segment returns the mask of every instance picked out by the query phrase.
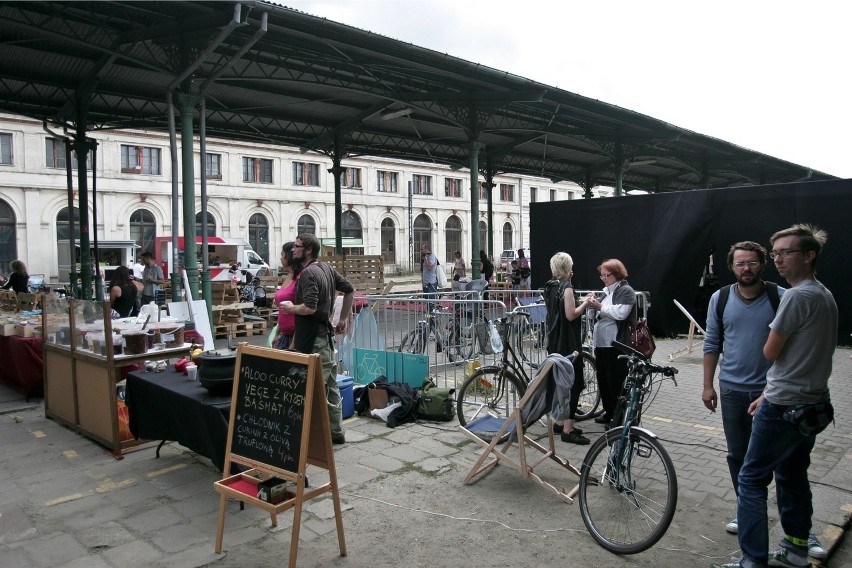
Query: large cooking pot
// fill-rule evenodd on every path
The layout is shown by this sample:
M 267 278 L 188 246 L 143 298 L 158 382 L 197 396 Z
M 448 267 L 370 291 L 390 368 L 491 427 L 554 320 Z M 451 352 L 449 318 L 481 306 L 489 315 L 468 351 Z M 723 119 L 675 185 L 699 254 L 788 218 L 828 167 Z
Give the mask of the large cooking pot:
M 232 395 L 233 383 L 236 359 L 236 353 L 229 350 L 213 351 L 206 351 L 198 356 L 198 379 L 202 386 L 208 389 L 212 394 L 221 395 Z

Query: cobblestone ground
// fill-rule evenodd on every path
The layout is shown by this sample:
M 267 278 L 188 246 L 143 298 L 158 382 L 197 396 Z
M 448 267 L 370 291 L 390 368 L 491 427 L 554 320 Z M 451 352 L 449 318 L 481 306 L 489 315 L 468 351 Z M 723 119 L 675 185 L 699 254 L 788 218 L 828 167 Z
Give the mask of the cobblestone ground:
M 737 553 L 737 538 L 724 533 L 724 525 L 735 513 L 735 501 L 728 476 L 720 414 L 710 414 L 701 403 L 701 355 L 700 350 L 680 356 L 672 364 L 679 368 L 678 386 L 665 381 L 644 417 L 644 426 L 657 433 L 675 462 L 680 490 L 677 512 L 667 535 L 649 551 L 625 558 L 610 554 L 595 544 L 583 525 L 577 504 L 566 504 L 502 465 L 468 487 L 460 482 L 478 456 L 477 447 L 459 433 L 454 423 L 416 423 L 390 429 L 374 419 L 354 418 L 347 421 L 347 444 L 335 448 L 348 556 L 340 557 L 332 503 L 327 496 L 305 504 L 297 564 L 304 567 L 349 566 L 548 566 L 560 564 L 593 567 L 624 566 L 704 566 Z M 277 566 L 287 564 L 293 512 L 282 514 L 275 530 L 261 511 L 228 503 L 223 554 L 214 553 L 218 498 L 211 484 L 222 476 L 208 461 L 173 443 L 167 444 L 157 460 L 150 444 L 116 461 L 103 448 L 44 417 L 43 407 L 3 392 L 0 407 L 0 567 L 13 567 L 256 566 Z M 818 437 L 810 469 L 815 506 L 814 529 L 832 553 L 827 566 L 852 566 L 848 546 L 840 541 L 852 507 L 852 427 L 850 421 L 852 362 L 849 349 L 837 349 L 831 385 L 837 423 Z M 686 343 L 682 340 L 659 340 L 655 360 L 662 362 Z M 558 451 L 578 466 L 587 448 L 557 442 Z M 571 488 L 577 480 L 554 465 L 543 473 L 560 485 Z M 771 538 L 779 537 L 774 499 L 770 497 Z M 311 484 L 323 483 L 327 473 L 310 467 Z M 601 428 L 587 421 L 582 426 L 593 439 Z

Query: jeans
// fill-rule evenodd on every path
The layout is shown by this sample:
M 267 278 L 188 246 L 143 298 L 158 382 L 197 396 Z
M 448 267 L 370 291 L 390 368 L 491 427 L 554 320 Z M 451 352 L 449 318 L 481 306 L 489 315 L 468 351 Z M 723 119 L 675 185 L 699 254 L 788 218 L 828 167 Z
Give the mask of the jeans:
M 751 438 L 742 468 L 739 475 L 738 518 L 738 540 L 743 553 L 742 566 L 766 566 L 768 557 L 768 541 L 767 498 L 768 488 L 774 473 L 779 516 L 785 535 L 798 539 L 805 545 L 799 548 L 784 538 L 780 543 L 783 548 L 794 550 L 800 555 L 807 556 L 807 540 L 811 528 L 812 498 L 808 478 L 810 455 L 815 443 L 815 435 L 803 436 L 794 425 L 784 420 L 783 413 L 790 407 L 782 405 L 776 405 L 764 400 L 758 409 L 753 421 Z
M 435 303 L 434 301 L 437 298 L 437 283 L 427 283 L 423 282 L 423 292 L 427 300 L 427 308 L 430 311 L 435 308 Z M 429 300 L 433 300 L 433 301 L 428 301 Z
M 748 406 L 761 395 L 762 390 L 750 391 L 738 391 L 727 388 L 720 388 L 721 409 L 723 426 L 728 448 L 727 461 L 733 486 L 736 494 L 739 494 L 738 477 L 743 464 L 752 430 L 752 416 L 747 413 Z

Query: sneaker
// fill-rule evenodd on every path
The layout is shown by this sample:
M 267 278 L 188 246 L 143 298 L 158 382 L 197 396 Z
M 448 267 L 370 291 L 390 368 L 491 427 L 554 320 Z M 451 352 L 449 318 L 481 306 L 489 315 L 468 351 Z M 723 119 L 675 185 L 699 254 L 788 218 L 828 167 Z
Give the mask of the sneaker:
M 590 440 L 579 433 L 575 429 L 567 433 L 563 432 L 560 437 L 563 442 L 571 443 L 579 445 L 586 445 L 590 444 Z
M 823 559 L 827 558 L 828 554 L 827 550 L 822 547 L 821 543 L 817 537 L 813 532 L 810 532 L 808 538 L 808 552 L 810 557 L 817 559 Z
M 801 568 L 810 567 L 811 565 L 805 557 L 803 563 L 797 563 L 788 557 L 788 550 L 782 548 L 773 552 L 770 552 L 768 556 L 768 567 L 780 567 Z
M 733 534 L 737 534 L 738 532 L 738 522 L 736 517 L 729 522 L 725 525 L 725 529 L 727 533 Z
M 333 444 L 345 444 L 346 440 L 345 441 L 345 436 L 344 432 L 339 434 L 332 434 L 332 440 Z
M 718 563 L 711 564 L 709 568 L 741 568 L 741 564 L 739 560 L 734 562 L 722 564 Z
M 564 430 L 563 425 L 558 424 L 554 423 L 553 426 L 553 430 L 554 434 L 562 434 Z M 575 427 L 573 431 L 579 434 L 583 434 L 583 430 L 579 428 Z

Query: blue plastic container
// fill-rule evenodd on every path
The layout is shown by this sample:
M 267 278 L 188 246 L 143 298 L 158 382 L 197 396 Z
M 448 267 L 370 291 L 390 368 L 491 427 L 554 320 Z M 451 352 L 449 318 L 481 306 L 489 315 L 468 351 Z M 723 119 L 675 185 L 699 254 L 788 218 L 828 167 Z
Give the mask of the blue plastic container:
M 342 418 L 345 419 L 354 415 L 354 405 L 353 382 L 352 377 L 344 375 L 337 375 L 337 381 L 342 400 Z

